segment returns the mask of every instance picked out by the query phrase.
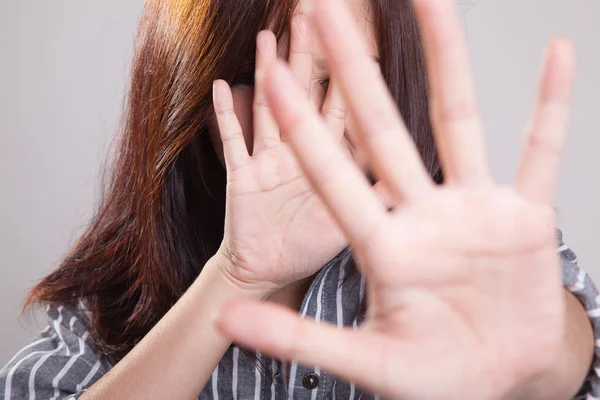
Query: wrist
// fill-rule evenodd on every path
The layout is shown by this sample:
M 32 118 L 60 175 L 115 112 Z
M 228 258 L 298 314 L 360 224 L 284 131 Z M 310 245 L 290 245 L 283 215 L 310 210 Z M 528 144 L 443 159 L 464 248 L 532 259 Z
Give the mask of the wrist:
M 219 251 L 206 263 L 201 275 L 209 276 L 211 281 L 218 285 L 233 299 L 264 300 L 278 289 L 267 283 L 262 283 L 244 282 L 232 274 L 234 267 L 230 259 Z

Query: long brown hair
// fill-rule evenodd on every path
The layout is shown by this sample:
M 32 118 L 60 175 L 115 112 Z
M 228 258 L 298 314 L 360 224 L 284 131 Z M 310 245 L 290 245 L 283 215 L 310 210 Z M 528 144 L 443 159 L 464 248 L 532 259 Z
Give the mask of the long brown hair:
M 27 306 L 44 303 L 67 305 L 84 298 L 92 311 L 91 333 L 94 339 L 107 356 L 116 361 L 123 357 L 168 311 L 192 283 L 208 260 L 217 250 L 223 237 L 225 194 L 225 173 L 215 153 L 207 131 L 207 124 L 213 113 L 211 93 L 213 79 L 226 79 L 231 85 L 252 81 L 254 70 L 255 36 L 260 30 L 270 27 L 281 41 L 287 36 L 288 23 L 298 0 L 147 0 L 141 17 L 131 76 L 131 82 L 123 119 L 122 130 L 97 211 L 85 233 L 67 254 L 58 269 L 40 282 L 31 292 L 26 301 Z M 371 0 L 383 74 L 431 173 L 439 178 L 439 167 L 434 147 L 428 115 L 428 90 L 423 52 L 410 0 Z

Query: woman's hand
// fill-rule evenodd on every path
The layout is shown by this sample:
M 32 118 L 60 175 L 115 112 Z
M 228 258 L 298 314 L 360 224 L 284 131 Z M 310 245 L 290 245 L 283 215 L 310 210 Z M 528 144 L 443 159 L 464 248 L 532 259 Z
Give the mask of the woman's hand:
M 550 45 L 534 113 L 527 130 L 524 153 L 513 186 L 500 186 L 492 181 L 484 149 L 484 139 L 468 65 L 467 50 L 452 0 L 414 0 L 427 55 L 431 92 L 431 113 L 446 184 L 436 187 L 427 174 L 376 66 L 369 57 L 351 16 L 339 0 L 315 2 L 314 18 L 332 69 L 333 78 L 338 80 L 376 175 L 390 191 L 398 206 L 389 212 L 374 194 L 362 173 L 344 153 L 319 115 L 313 110 L 287 68 L 281 62 L 270 68 L 267 95 L 279 126 L 288 134 L 293 148 L 312 185 L 332 211 L 348 237 L 358 263 L 367 280 L 367 321 L 356 331 L 314 324 L 273 305 L 239 303 L 230 305 L 220 316 L 220 327 L 237 342 L 265 353 L 320 367 L 388 398 L 436 400 L 537 398 L 537 389 L 559 358 L 565 322 L 565 303 L 557 254 L 553 204 L 556 174 L 566 132 L 574 68 L 574 53 L 568 41 L 556 40 Z M 540 396 L 545 399 L 568 395 L 552 392 Z
M 275 36 L 269 30 L 258 34 L 253 112 L 253 155 L 248 154 L 241 126 L 235 114 L 231 91 L 226 82 L 216 81 L 214 87 L 214 102 L 227 170 L 227 208 L 224 240 L 218 255 L 227 259 L 223 264 L 225 273 L 237 284 L 271 292 L 314 274 L 347 245 L 341 230 L 322 201 L 315 193 L 299 167 L 290 147 L 282 138 L 279 128 L 273 118 L 264 92 L 268 66 L 277 60 L 277 45 Z M 308 17 L 299 13 L 292 19 L 289 64 L 304 90 L 302 96 L 308 101 L 307 92 L 324 90 L 313 85 L 312 72 L 312 36 L 309 30 Z M 327 134 L 337 143 L 342 142 L 345 124 L 345 107 L 340 92 L 332 84 L 328 91 L 322 106 L 322 113 L 329 126 Z

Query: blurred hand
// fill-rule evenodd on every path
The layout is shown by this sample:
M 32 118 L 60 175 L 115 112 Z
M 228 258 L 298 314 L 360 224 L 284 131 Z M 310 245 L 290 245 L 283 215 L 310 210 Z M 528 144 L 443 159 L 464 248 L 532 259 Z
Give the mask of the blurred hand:
M 219 323 L 222 330 L 240 344 L 268 354 L 317 366 L 387 398 L 433 400 L 534 398 L 531 391 L 550 371 L 560 353 L 565 322 L 565 307 L 556 242 L 553 203 L 557 169 L 566 133 L 574 66 L 573 50 L 568 42 L 556 39 L 550 45 L 534 113 L 528 128 L 522 159 L 514 185 L 501 186 L 492 181 L 485 153 L 484 138 L 468 64 L 467 50 L 452 0 L 414 0 L 427 55 L 431 92 L 431 113 L 446 183 L 436 187 L 425 169 L 376 66 L 371 58 L 350 14 L 339 0 L 315 3 L 314 19 L 331 65 L 333 80 L 337 78 L 377 177 L 386 185 L 398 206 L 388 212 L 357 167 L 341 149 L 338 141 L 308 102 L 286 65 L 277 62 L 269 71 L 267 94 L 279 127 L 288 134 L 302 168 L 349 238 L 357 262 L 367 280 L 368 317 L 358 331 L 337 329 L 333 326 L 318 325 L 272 304 L 234 303 L 221 312 Z

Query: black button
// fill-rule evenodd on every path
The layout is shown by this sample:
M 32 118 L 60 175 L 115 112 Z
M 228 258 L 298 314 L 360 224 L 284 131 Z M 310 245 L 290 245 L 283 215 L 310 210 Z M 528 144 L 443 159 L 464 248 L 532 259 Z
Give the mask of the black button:
M 303 378 L 302 382 L 304 387 L 307 389 L 312 389 L 310 390 L 317 388 L 319 384 L 319 375 L 315 374 L 317 373 L 310 373 L 306 374 Z

